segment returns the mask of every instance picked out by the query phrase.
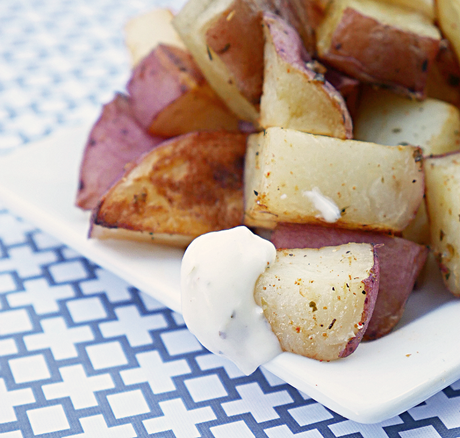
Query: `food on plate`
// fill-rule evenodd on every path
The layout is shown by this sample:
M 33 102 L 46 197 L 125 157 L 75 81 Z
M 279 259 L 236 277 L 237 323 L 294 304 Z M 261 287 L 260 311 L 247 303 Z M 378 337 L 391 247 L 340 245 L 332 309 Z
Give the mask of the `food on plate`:
M 237 226 L 242 223 L 243 213 L 243 165 L 246 146 L 246 135 L 241 133 L 231 133 L 223 131 L 189 133 L 166 141 L 150 152 L 139 158 L 102 198 L 93 213 L 90 237 L 115 237 L 126 238 L 185 246 L 194 238 L 205 233 Z
M 156 47 L 160 44 L 174 45 L 185 50 L 184 44 L 172 25 L 171 22 L 174 15 L 171 10 L 164 8 L 158 8 L 129 19 L 124 28 L 125 38 L 125 43 L 129 51 L 131 58 L 132 66 L 136 65 Z
M 276 250 L 272 243 L 255 235 L 245 227 L 237 227 L 229 230 L 214 232 L 203 235 L 194 240 L 186 250 L 181 264 L 181 299 L 183 316 L 188 328 L 206 348 L 215 353 L 229 357 L 245 374 L 250 374 L 259 366 L 282 352 L 279 342 L 263 314 L 262 309 L 256 305 L 254 298 L 254 287 L 259 276 L 274 263 Z
M 79 179 L 79 186 L 76 199 L 76 205 L 83 209 L 91 209 L 95 207 L 101 197 L 119 177 L 123 174 L 125 165 L 143 153 L 151 150 L 163 141 L 162 137 L 149 136 L 145 131 L 136 121 L 133 114 L 132 103 L 128 96 L 117 94 L 112 101 L 104 105 L 100 116 L 90 132 L 80 166 Z
M 431 247 L 438 261 L 446 287 L 456 296 L 460 296 L 460 200 L 459 196 L 460 190 L 460 151 L 449 154 L 427 158 L 425 163 L 426 181 L 426 202 L 431 234 Z
M 409 241 L 405 239 L 381 233 L 333 228 L 327 228 L 319 225 L 282 223 L 277 225 L 271 236 L 271 240 L 277 249 L 288 248 L 317 248 L 341 245 L 353 242 L 358 243 L 370 243 L 375 245 L 375 250 L 378 257 L 380 275 L 379 290 L 373 314 L 363 338 L 365 340 L 371 340 L 379 338 L 389 333 L 399 321 L 403 314 L 406 302 L 414 287 L 415 282 L 425 263 L 428 253 L 428 248 Z
M 424 190 L 424 178 L 421 152 L 420 148 L 408 145 L 392 147 L 310 134 L 288 129 L 268 128 L 263 133 L 250 135 L 246 155 L 244 185 L 245 189 L 245 225 L 273 228 L 278 222 L 305 223 L 331 223 L 335 226 L 347 228 L 364 228 L 381 231 L 399 232 L 405 228 L 414 217 L 423 198 Z
M 197 66 L 192 57 L 187 51 L 172 46 L 160 45 L 137 65 L 127 86 L 128 91 L 132 99 L 134 114 L 138 121 L 150 134 L 171 137 L 195 131 L 224 129 L 231 131 L 238 131 L 238 120 L 228 109 L 211 88 Z
M 346 105 L 341 95 L 325 78 L 324 74 L 314 70 L 316 65 L 306 51 L 298 34 L 286 21 L 271 13 L 264 13 L 263 18 L 265 40 L 264 71 L 263 91 L 260 107 L 260 126 L 264 128 L 272 126 L 279 126 L 317 134 L 327 135 L 344 139 L 352 137 L 352 121 Z
M 287 351 L 319 360 L 332 360 L 348 356 L 357 348 L 370 319 L 377 295 L 379 279 L 378 262 L 371 244 L 350 244 L 319 249 L 297 249 L 276 251 L 272 243 L 255 235 L 245 227 L 238 227 L 233 229 L 205 234 L 195 239 L 185 252 L 181 268 L 182 309 L 186 324 L 205 347 L 232 360 L 246 373 L 250 373 L 282 351 Z
M 450 42 L 455 53 L 456 53 L 457 59 L 460 59 L 460 34 L 459 30 L 460 16 L 460 0 L 436 0 L 437 16 L 440 28 L 444 35 Z
M 126 41 L 133 58 L 133 74 L 127 86 L 128 96 L 119 96 L 106 107 L 87 144 L 77 205 L 93 208 L 89 237 L 130 239 L 187 247 L 182 266 L 184 314 L 187 325 L 210 350 L 230 357 L 247 374 L 284 350 L 319 360 L 331 360 L 350 355 L 361 341 L 378 339 L 395 328 L 427 256 L 428 248 L 415 242 L 431 245 L 438 258 L 448 287 L 460 297 L 457 239 L 456 204 L 451 191 L 460 178 L 456 176 L 457 155 L 450 152 L 460 149 L 460 68 L 455 54 L 456 36 L 443 41 L 434 20 L 434 0 L 190 0 L 175 18 L 165 9 L 132 19 L 126 26 Z M 424 159 L 431 169 L 426 205 Z M 254 227 L 265 240 L 242 225 Z M 88 204 L 79 201 L 87 191 Z
M 399 93 L 419 98 L 424 98 L 428 71 L 438 52 L 441 36 L 439 31 L 426 16 L 414 11 L 387 3 L 370 0 L 336 0 L 327 10 L 325 19 L 317 30 L 317 40 L 318 54 L 321 59 L 340 70 L 364 82 L 376 84 L 390 88 Z
M 400 144 L 411 144 L 421 147 L 424 155 L 440 154 L 460 149 L 460 109 L 450 104 L 436 99 L 428 98 L 423 101 L 414 101 L 394 94 L 386 90 L 375 90 L 367 88 L 361 97 L 354 123 L 355 139 L 386 145 L 393 146 Z
M 283 350 L 319 360 L 333 360 L 350 355 L 357 347 L 365 332 L 372 314 L 377 296 L 379 280 L 379 269 L 373 246 L 369 244 L 350 243 L 350 244 L 332 247 L 278 250 L 275 261 L 259 278 L 255 287 L 255 300 L 262 308 L 266 317 L 279 340 Z
M 283 0 L 190 0 L 172 21 L 174 26 L 195 59 L 210 84 L 237 116 L 244 120 L 255 122 L 258 118 L 260 97 L 262 93 L 264 44 L 261 17 L 263 11 L 275 12 L 290 23 L 302 36 L 307 49 L 314 50 L 314 36 L 308 12 L 302 0 L 289 1 Z M 321 1 L 311 0 L 311 3 L 321 3 Z

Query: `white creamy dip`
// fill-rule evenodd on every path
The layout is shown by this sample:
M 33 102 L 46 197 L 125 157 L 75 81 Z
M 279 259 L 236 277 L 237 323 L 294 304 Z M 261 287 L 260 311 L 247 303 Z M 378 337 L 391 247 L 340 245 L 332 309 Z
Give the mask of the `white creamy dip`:
M 227 230 L 208 233 L 197 238 L 190 244 L 182 259 L 181 274 L 182 312 L 188 328 L 206 348 L 216 354 L 224 355 L 231 360 L 248 376 L 260 365 L 270 360 L 281 352 L 279 343 L 264 315 L 262 310 L 254 301 L 254 289 L 258 278 L 275 259 L 276 249 L 272 243 L 252 233 L 248 228 L 242 226 Z
M 329 223 L 333 223 L 340 219 L 341 215 L 340 210 L 333 200 L 323 195 L 318 187 L 313 187 L 312 191 L 306 191 L 302 192 L 302 195 L 308 197 L 313 204 L 316 209 L 320 212 L 320 217 Z

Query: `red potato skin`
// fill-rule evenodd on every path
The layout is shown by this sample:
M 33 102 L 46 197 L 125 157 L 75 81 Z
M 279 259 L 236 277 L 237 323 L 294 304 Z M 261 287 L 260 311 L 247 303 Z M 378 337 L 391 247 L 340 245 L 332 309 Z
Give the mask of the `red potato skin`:
M 264 43 L 261 22 L 261 13 L 255 2 L 244 0 L 235 0 L 228 11 L 224 12 L 206 32 L 206 43 L 221 59 L 232 74 L 238 88 L 248 101 L 255 105 L 259 103 L 262 92 L 263 76 L 263 49 Z
M 364 82 L 373 83 L 391 88 L 396 92 L 420 99 L 425 98 L 425 90 L 429 69 L 435 58 L 439 49 L 439 40 L 421 36 L 387 26 L 370 17 L 365 16 L 351 8 L 346 8 L 339 24 L 334 31 L 329 49 L 321 57 L 328 63 L 338 69 Z M 359 28 L 359 36 L 355 33 Z
M 190 81 L 199 84 L 205 83 L 205 79 L 189 53 L 179 48 L 159 44 L 160 45 L 141 61 L 134 70 L 132 76 L 127 85 L 128 92 L 132 98 L 134 115 L 142 127 L 147 131 L 155 116 L 190 89 Z
M 374 258 L 375 262 L 374 267 L 369 277 L 365 280 L 363 282 L 365 286 L 364 290 L 366 293 L 366 297 L 361 320 L 362 324 L 362 328 L 358 332 L 356 336 L 350 340 L 342 352 L 340 352 L 339 357 L 342 358 L 347 357 L 355 351 L 361 341 L 363 340 L 366 333 L 372 320 L 372 317 L 375 311 L 379 293 L 380 278 L 381 278 L 379 258 L 375 246 L 374 248 Z
M 371 340 L 379 338 L 389 333 L 399 321 L 403 313 L 406 302 L 414 286 L 416 280 L 426 260 L 429 249 L 408 240 L 379 233 L 363 231 L 357 231 L 303 224 L 284 224 L 278 225 L 270 237 L 276 248 L 319 248 L 325 246 L 334 246 L 351 242 L 376 244 L 376 252 L 378 256 L 380 269 L 380 280 L 379 291 L 373 314 L 363 338 L 365 340 Z
M 100 198 L 123 173 L 126 165 L 144 153 L 150 151 L 164 140 L 162 137 L 153 137 L 147 134 L 142 127 L 138 124 L 133 115 L 131 100 L 125 95 L 117 94 L 114 99 L 103 107 L 101 115 L 93 127 L 88 138 L 80 167 L 79 180 L 79 187 L 76 198 L 76 204 L 80 209 L 89 210 L 97 206 Z

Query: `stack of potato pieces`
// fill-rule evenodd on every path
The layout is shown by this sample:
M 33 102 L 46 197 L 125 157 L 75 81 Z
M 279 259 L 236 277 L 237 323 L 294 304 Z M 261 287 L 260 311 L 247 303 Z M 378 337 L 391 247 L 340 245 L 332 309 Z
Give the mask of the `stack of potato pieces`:
M 344 330 L 339 316 L 331 324 L 317 323 L 318 308 L 309 297 L 316 292 L 314 282 L 298 282 L 290 306 L 261 281 L 256 288 L 256 297 L 285 350 L 326 361 L 352 353 L 361 339 L 376 339 L 390 332 L 398 322 L 431 247 L 439 261 L 448 289 L 460 296 L 459 206 L 453 193 L 460 181 L 460 171 L 456 171 L 460 141 L 460 70 L 458 64 L 460 31 L 452 31 L 451 21 L 460 13 L 460 1 L 404 0 L 190 0 L 176 16 L 163 9 L 131 20 L 125 28 L 127 45 L 132 55 L 133 73 L 123 100 L 130 126 L 153 142 L 138 151 L 112 129 L 105 128 L 107 116 L 101 116 L 90 136 L 82 162 L 80 200 L 85 190 L 93 195 L 90 202 L 78 206 L 93 209 L 90 237 L 128 238 L 184 246 L 199 235 L 244 224 L 270 238 L 289 263 L 277 273 L 281 286 L 297 282 L 291 265 L 305 273 L 305 258 L 322 266 L 320 248 L 355 243 L 363 245 L 356 253 L 373 254 L 362 278 L 372 278 L 380 288 L 361 301 L 348 338 L 344 338 L 325 354 L 323 338 L 334 339 L 334 330 Z M 328 299 L 347 303 L 347 294 L 330 287 Z M 113 161 L 115 170 L 102 181 L 93 175 L 104 172 Z M 131 155 L 120 165 L 120 150 L 131 149 Z M 288 316 L 299 306 L 305 310 L 300 319 Z M 105 133 L 104 141 L 94 142 L 94 132 Z M 400 277 L 394 278 L 395 266 L 405 266 Z M 104 166 L 93 157 L 104 157 Z

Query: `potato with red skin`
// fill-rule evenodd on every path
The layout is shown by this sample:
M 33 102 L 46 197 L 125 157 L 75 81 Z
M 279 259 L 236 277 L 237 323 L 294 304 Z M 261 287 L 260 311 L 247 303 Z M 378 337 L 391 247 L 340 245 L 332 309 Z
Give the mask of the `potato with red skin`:
M 309 22 L 311 14 L 307 13 L 301 0 L 290 1 L 286 0 L 189 0 L 173 21 L 173 25 L 190 51 L 209 83 L 230 109 L 242 120 L 254 122 L 258 119 L 260 97 L 262 93 L 264 42 L 261 18 L 263 12 L 275 13 L 284 19 L 298 31 L 307 50 L 315 52 L 314 32 Z
M 204 77 L 190 54 L 186 51 L 177 47 L 160 44 L 146 57 L 137 65 L 127 86 L 127 90 L 132 98 L 134 114 L 138 121 L 150 134 L 171 137 L 195 131 L 212 130 L 219 130 L 238 131 L 238 120 L 229 110 L 211 88 Z
M 346 105 L 340 93 L 326 80 L 324 75 L 312 69 L 316 66 L 306 51 L 296 30 L 284 20 L 274 14 L 266 12 L 263 16 L 265 43 L 265 49 L 264 64 L 265 62 L 263 92 L 260 109 L 261 114 L 259 123 L 264 128 L 272 126 L 280 126 L 310 133 L 330 136 L 344 139 L 352 137 L 352 121 Z
M 100 238 L 127 238 L 186 247 L 195 237 L 208 232 L 235 227 L 242 223 L 243 211 L 243 168 L 247 134 L 220 131 L 189 133 L 166 141 L 159 147 L 139 158 L 116 184 L 106 193 L 93 213 L 90 236 Z
M 234 0 L 229 9 L 219 15 L 215 22 L 205 32 L 206 43 L 210 50 L 216 54 L 226 66 L 237 87 L 245 98 L 253 105 L 258 106 L 262 92 L 263 74 L 263 37 L 259 10 L 254 3 L 243 0 Z
M 348 356 L 355 351 L 365 332 L 374 309 L 378 292 L 379 276 L 379 264 L 372 245 L 351 243 L 332 247 L 277 250 L 276 259 L 259 278 L 255 287 L 255 301 L 262 309 L 283 350 L 318 360 L 332 360 Z
M 375 249 L 379 259 L 380 273 L 380 280 L 379 293 L 372 318 L 364 336 L 364 340 L 371 340 L 379 338 L 387 334 L 392 330 L 402 317 L 407 300 L 414 287 L 415 282 L 425 263 L 428 253 L 428 248 L 405 239 L 384 234 L 364 231 L 352 230 L 304 224 L 290 224 L 284 223 L 278 225 L 271 236 L 272 243 L 278 248 L 320 248 L 326 246 L 334 246 L 354 242 L 375 244 Z
M 134 118 L 132 106 L 132 102 L 129 97 L 118 93 L 111 102 L 103 106 L 102 113 L 90 132 L 81 163 L 79 178 L 80 182 L 75 205 L 83 209 L 91 209 L 95 207 L 103 194 L 109 189 L 113 182 L 123 174 L 125 166 L 142 154 L 149 151 L 162 142 L 165 138 L 149 136 Z
M 437 54 L 441 38 L 440 32 L 429 19 L 420 13 L 386 3 L 370 0 L 338 0 L 328 9 L 326 18 L 318 29 L 317 42 L 319 58 L 336 68 L 361 81 L 387 87 L 398 93 L 423 100 L 426 94 L 426 83 L 429 69 Z

